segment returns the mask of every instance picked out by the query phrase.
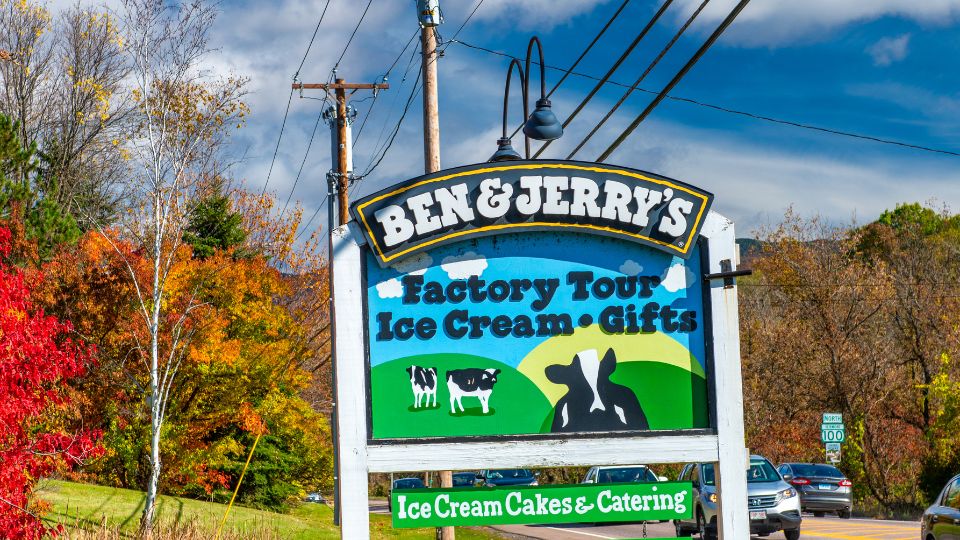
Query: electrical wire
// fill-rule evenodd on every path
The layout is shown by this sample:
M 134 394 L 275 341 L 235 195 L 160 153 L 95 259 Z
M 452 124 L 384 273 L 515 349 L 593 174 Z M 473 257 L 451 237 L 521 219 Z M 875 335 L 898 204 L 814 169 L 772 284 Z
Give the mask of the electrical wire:
M 597 162 L 604 162 L 639 125 L 643 121 L 647 118 L 652 111 L 679 82 L 710 48 L 730 25 L 748 4 L 751 0 L 740 0 L 740 1 L 694 55 L 662 90 L 658 94 L 654 99 L 598 158 Z
M 335 73 L 338 68 L 340 63 L 343 59 L 353 40 L 356 34 L 363 22 L 371 5 L 373 0 L 368 0 L 367 4 L 361 16 L 353 30 L 350 36 L 333 69 Z
M 392 146 L 395 139 L 409 110 L 411 104 L 422 87 L 420 83 L 420 73 L 418 72 L 413 88 L 408 98 L 402 113 L 386 145 L 378 158 L 368 166 L 366 170 L 357 179 L 357 183 L 371 174 L 380 164 L 386 156 Z
M 280 130 L 275 148 L 268 171 L 268 174 L 261 192 L 262 197 L 266 191 L 269 184 L 273 168 L 275 164 L 284 131 L 290 108 L 294 91 L 292 87 L 291 88 L 281 124 Z
M 373 101 L 369 107 L 359 128 L 356 135 L 353 140 L 354 147 L 358 144 L 368 120 L 380 94 L 378 90 L 375 89 L 373 93 Z M 394 60 L 390 66 L 382 76 L 381 80 L 385 82 L 387 81 L 390 74 L 409 47 L 413 41 L 418 36 L 419 31 L 415 31 L 404 47 Z
M 647 34 L 671 4 L 674 0 L 665 0 L 659 9 L 638 34 L 612 66 L 563 123 L 562 126 L 565 129 L 582 110 L 626 59 Z M 532 158 L 537 158 L 549 147 L 552 141 L 546 141 L 537 151 Z
M 313 33 L 306 50 L 294 76 L 294 82 L 298 81 L 299 74 L 303 67 L 317 35 L 322 22 L 330 4 L 330 0 L 327 0 L 318 22 Z
M 806 123 L 782 119 L 751 112 L 731 108 L 683 96 L 667 95 L 665 99 L 711 109 L 721 112 L 745 117 L 757 120 L 836 135 L 935 153 L 960 157 L 960 152 L 927 146 L 920 145 L 848 131 L 824 127 Z M 472 49 L 510 59 L 524 60 L 504 52 L 491 49 L 457 39 L 456 43 Z M 570 74 L 587 80 L 598 81 L 599 77 L 581 72 L 570 71 Z M 630 85 L 609 79 L 605 84 L 630 89 Z M 559 72 L 567 72 L 564 68 L 545 64 L 546 69 Z M 645 88 L 639 87 L 635 90 L 644 93 L 654 95 L 659 92 Z
M 632 0 L 624 0 L 619 7 L 608 20 L 606 23 L 574 62 L 565 70 L 563 70 L 563 74 L 545 96 L 549 98 L 563 83 L 574 71 L 579 64 L 590 51 L 596 43 L 600 40 L 607 30 L 630 2 Z M 510 135 L 511 140 L 522 128 L 524 123 L 521 123 Z
M 321 104 L 321 112 L 317 115 L 317 119 L 314 126 L 303 158 L 292 186 L 284 204 L 283 208 L 280 213 L 281 218 L 284 215 L 291 200 L 303 171 L 320 123 L 327 103 Z
M 644 71 L 606 114 L 590 131 L 568 155 L 566 159 L 570 160 L 610 118 L 658 64 L 694 21 L 711 0 L 703 0 L 699 6 L 688 18 L 684 24 L 648 66 Z

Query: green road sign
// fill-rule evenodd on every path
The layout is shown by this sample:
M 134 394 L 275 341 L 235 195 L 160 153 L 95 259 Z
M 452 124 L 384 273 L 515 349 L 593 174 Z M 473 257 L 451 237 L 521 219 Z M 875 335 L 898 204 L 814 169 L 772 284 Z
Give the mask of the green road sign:
M 630 521 L 688 519 L 693 515 L 692 486 L 689 482 L 663 482 L 657 483 L 594 484 L 484 488 L 469 488 L 396 490 L 391 494 L 393 528 L 526 524 Z
M 845 430 L 843 424 L 823 424 L 821 427 L 821 439 L 823 443 L 837 442 L 837 443 L 845 441 Z
M 843 422 L 841 413 L 823 413 L 823 417 L 822 424 L 842 424 Z

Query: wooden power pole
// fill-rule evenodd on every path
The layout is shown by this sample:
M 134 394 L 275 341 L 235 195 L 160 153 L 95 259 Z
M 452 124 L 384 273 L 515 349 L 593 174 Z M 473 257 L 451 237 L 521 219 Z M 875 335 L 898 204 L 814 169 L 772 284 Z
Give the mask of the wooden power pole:
M 440 170 L 440 141 L 437 74 L 437 63 L 438 57 L 436 33 L 433 26 L 421 25 L 422 76 L 423 82 L 423 119 L 424 141 L 424 167 L 425 173 L 432 173 Z M 443 540 L 455 540 L 455 534 L 454 527 L 442 527 L 437 529 L 437 538 Z M 439 471 L 440 486 L 446 488 L 452 487 L 452 471 Z
M 335 103 L 337 134 L 335 146 L 338 150 L 337 155 L 337 165 L 334 173 L 337 183 L 336 193 L 338 204 L 338 225 L 345 225 L 349 219 L 348 208 L 348 191 L 351 171 L 348 157 L 352 152 L 352 143 L 348 136 L 348 126 L 350 121 L 347 116 L 347 90 L 351 90 L 350 95 L 359 90 L 371 90 L 375 91 L 389 89 L 389 83 L 348 83 L 341 79 L 337 79 L 332 83 L 320 83 L 314 84 L 294 83 L 292 88 L 296 90 L 313 89 L 320 89 L 328 92 L 333 90 L 335 97 Z
M 352 163 L 352 140 L 349 129 L 350 122 L 347 111 L 347 90 L 354 92 L 361 89 L 378 91 L 388 89 L 389 85 L 385 83 L 375 84 L 347 83 L 342 79 L 336 79 L 334 83 L 313 84 L 293 83 L 293 90 L 320 89 L 326 92 L 334 91 L 336 104 L 335 111 L 336 117 L 332 119 L 336 124 L 336 136 L 334 140 L 336 170 L 328 174 L 328 236 L 329 246 L 333 246 L 333 231 L 335 222 L 344 225 L 349 220 L 348 207 L 348 192 Z M 338 434 L 341 430 L 336 400 L 332 408 L 332 432 L 334 443 L 334 525 L 340 525 L 340 504 L 341 500 L 339 455 L 340 451 Z M 328 252 L 328 279 L 330 330 L 332 335 L 336 319 L 333 298 L 334 290 L 333 253 L 331 248 Z M 336 396 L 337 381 L 336 362 L 331 362 L 333 391 Z M 331 358 L 336 358 L 335 350 L 331 349 Z M 333 219 L 336 208 L 339 220 Z M 332 204 L 336 195 L 337 205 Z

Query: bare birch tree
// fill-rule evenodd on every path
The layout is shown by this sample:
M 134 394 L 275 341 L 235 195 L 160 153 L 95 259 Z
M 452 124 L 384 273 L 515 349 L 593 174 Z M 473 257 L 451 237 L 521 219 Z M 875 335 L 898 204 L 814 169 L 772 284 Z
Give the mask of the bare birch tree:
M 174 390 L 176 374 L 188 350 L 195 313 L 202 305 L 195 296 L 185 299 L 170 299 L 168 277 L 175 264 L 190 253 L 181 240 L 195 206 L 217 183 L 219 158 L 229 132 L 240 124 L 247 111 L 242 101 L 246 81 L 235 77 L 217 78 L 206 73 L 201 63 L 209 52 L 208 35 L 216 14 L 212 8 L 197 0 L 177 5 L 155 0 L 124 0 L 121 18 L 126 52 L 131 63 L 132 128 L 124 144 L 130 153 L 126 192 L 133 204 L 121 221 L 122 236 L 139 247 L 147 264 L 139 266 L 128 260 L 127 266 L 145 329 L 145 342 L 139 345 L 140 356 L 149 375 L 148 386 L 143 389 L 151 421 L 150 471 L 141 523 L 141 536 L 151 537 L 162 466 L 161 441 L 167 408 Z

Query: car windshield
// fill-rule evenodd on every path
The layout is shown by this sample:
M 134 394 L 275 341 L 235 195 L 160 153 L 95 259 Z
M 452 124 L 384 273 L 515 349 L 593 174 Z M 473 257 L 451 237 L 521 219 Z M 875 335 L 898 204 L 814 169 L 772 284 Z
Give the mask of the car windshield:
M 748 483 L 769 482 L 779 481 L 781 478 L 774 468 L 765 460 L 751 460 L 750 464 L 750 468 L 747 473 L 747 477 Z
M 453 486 L 456 487 L 465 486 L 469 486 L 474 484 L 477 476 L 473 473 L 459 473 L 453 475 Z
M 792 464 L 791 467 L 796 477 L 819 477 L 844 478 L 843 473 L 833 466 L 821 464 Z
M 713 486 L 715 485 L 715 477 L 714 468 L 713 464 L 704 464 L 702 467 L 702 481 L 704 485 Z
M 597 483 L 615 483 L 638 482 L 658 482 L 657 477 L 646 467 L 623 467 L 621 468 L 599 469 L 597 479 Z
M 421 488 L 425 487 L 424 483 L 420 479 L 412 478 L 407 479 L 400 479 L 394 481 L 394 489 L 412 489 Z
M 530 478 L 534 475 L 528 470 L 524 469 L 515 469 L 511 470 L 492 470 L 488 472 L 487 477 L 492 479 L 513 478 L 519 479 L 520 478 Z

